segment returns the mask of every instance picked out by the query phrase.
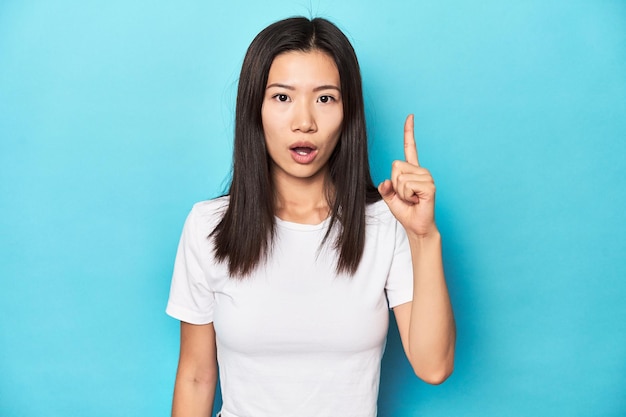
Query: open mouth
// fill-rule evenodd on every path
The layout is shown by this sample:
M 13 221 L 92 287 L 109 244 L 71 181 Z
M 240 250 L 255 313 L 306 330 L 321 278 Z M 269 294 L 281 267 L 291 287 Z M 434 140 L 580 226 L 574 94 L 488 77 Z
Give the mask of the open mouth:
M 302 156 L 306 156 L 312 153 L 315 150 L 311 147 L 305 147 L 297 146 L 299 147 L 294 147 L 290 149 L 297 154 Z
M 307 143 L 299 143 L 289 148 L 292 156 L 294 160 L 298 163 L 303 164 L 308 164 L 312 162 L 316 158 L 318 151 L 316 147 L 311 144 Z

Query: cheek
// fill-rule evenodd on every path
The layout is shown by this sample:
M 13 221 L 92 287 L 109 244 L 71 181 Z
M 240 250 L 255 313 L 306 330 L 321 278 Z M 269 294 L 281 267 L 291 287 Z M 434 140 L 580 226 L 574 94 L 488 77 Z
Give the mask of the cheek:
M 331 139 L 332 146 L 333 150 L 337 145 L 340 140 L 341 135 L 343 130 L 342 127 L 342 120 L 337 120 L 332 131 L 329 135 Z
M 267 141 L 267 138 L 272 136 L 272 132 L 275 130 L 273 121 L 272 117 L 265 112 L 262 111 L 262 126 L 265 137 Z
M 261 109 L 262 125 L 265 135 L 272 135 L 272 133 L 277 133 L 286 128 L 288 124 L 285 118 L 284 114 L 282 114 L 273 109 L 272 110 L 272 106 L 265 106 Z
M 335 108 L 331 109 L 327 109 L 318 115 L 321 122 L 321 125 L 325 126 L 328 132 L 337 132 L 341 131 L 343 122 L 343 109 L 339 108 L 340 109 Z
M 336 135 L 339 136 L 342 130 L 343 124 L 343 114 L 341 111 L 336 117 L 334 121 L 335 131 Z
M 261 118 L 263 130 L 266 131 L 268 128 L 271 118 L 268 113 L 269 113 L 266 106 L 264 104 L 261 109 Z
M 338 124 L 338 128 L 341 129 L 341 126 L 343 122 L 343 115 L 344 117 L 343 111 L 343 107 L 341 106 L 339 106 L 336 117 L 336 123 Z

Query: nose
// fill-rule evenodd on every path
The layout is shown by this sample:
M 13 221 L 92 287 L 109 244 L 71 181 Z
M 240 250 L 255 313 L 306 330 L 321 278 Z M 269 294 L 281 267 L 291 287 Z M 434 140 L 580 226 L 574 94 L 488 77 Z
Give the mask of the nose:
M 294 107 L 294 112 L 292 122 L 292 130 L 307 133 L 311 132 L 315 132 L 317 129 L 313 112 L 309 105 L 306 103 L 300 103 Z

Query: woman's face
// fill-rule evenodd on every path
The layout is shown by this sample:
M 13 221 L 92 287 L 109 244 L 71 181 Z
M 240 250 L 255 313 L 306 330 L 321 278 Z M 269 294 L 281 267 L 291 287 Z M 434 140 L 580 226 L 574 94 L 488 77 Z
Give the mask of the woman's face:
M 334 61 L 328 54 L 318 51 L 303 52 L 291 51 L 277 56 L 271 65 L 262 108 L 262 121 L 267 149 L 272 162 L 272 174 L 275 180 L 286 179 L 323 179 L 328 171 L 327 163 L 339 139 L 343 118 L 343 109 L 339 73 Z

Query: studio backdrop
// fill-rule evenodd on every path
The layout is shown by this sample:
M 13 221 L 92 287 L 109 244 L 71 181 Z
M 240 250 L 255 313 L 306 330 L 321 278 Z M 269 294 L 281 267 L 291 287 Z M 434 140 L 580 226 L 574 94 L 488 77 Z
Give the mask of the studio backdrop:
M 437 223 L 443 234 L 445 266 L 458 328 L 455 374 L 441 386 L 429 386 L 413 376 L 392 323 L 383 364 L 378 413 L 381 417 L 490 416 L 625 416 L 626 408 L 626 3 L 621 0 L 591 1 L 542 0 L 516 1 L 307 0 L 150 2 L 145 0 L 87 2 L 63 0 L 26 2 L 7 0 L 0 3 L 0 417 L 122 416 L 169 416 L 178 351 L 178 323 L 164 314 L 177 242 L 186 216 L 194 202 L 222 195 L 228 187 L 238 74 L 245 51 L 255 34 L 273 21 L 295 15 L 328 17 L 347 33 L 353 43 L 362 67 L 372 169 L 376 182 L 388 177 L 392 161 L 403 157 L 403 119 L 414 112 L 420 163 L 432 171 L 437 187 Z

